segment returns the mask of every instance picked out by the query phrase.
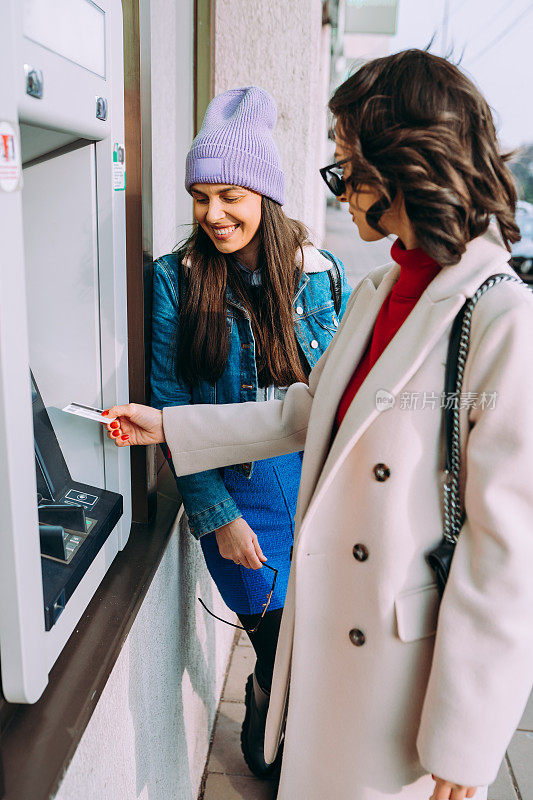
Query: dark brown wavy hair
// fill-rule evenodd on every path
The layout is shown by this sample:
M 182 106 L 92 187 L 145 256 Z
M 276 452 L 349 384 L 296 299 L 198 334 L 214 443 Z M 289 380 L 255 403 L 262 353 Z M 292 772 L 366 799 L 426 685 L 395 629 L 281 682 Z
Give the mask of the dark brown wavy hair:
M 412 49 L 367 62 L 337 89 L 329 104 L 337 124 L 336 130 L 345 145 L 351 149 L 352 171 L 350 180 L 353 188 L 366 184 L 377 190 L 381 198 L 366 212 L 366 220 L 371 227 L 384 234 L 379 222 L 400 190 L 403 195 L 406 213 L 413 227 L 419 245 L 442 266 L 455 264 L 459 261 L 468 242 L 486 231 L 492 216 L 496 219 L 506 248 L 521 237 L 514 218 L 517 195 L 513 178 L 505 163 L 511 155 L 500 153 L 490 108 L 478 89 L 457 67 L 445 59 L 422 50 Z
M 177 374 L 192 385 L 202 379 L 212 383 L 220 378 L 226 366 L 229 349 L 229 334 L 226 316 L 226 288 L 230 287 L 238 303 L 244 307 L 250 318 L 255 342 L 259 386 L 274 384 L 280 386 L 307 380 L 300 358 L 293 322 L 293 299 L 303 271 L 303 245 L 308 242 L 308 234 L 303 224 L 286 216 L 279 204 L 263 196 L 259 229 L 259 256 L 258 267 L 262 274 L 262 286 L 257 298 L 253 302 L 234 257 L 221 254 L 201 227 L 195 223 L 191 236 L 179 249 L 180 257 L 187 254 L 190 262 L 190 268 L 184 271 L 186 282 L 174 351 L 174 361 Z M 296 252 L 301 251 L 301 263 L 296 263 Z

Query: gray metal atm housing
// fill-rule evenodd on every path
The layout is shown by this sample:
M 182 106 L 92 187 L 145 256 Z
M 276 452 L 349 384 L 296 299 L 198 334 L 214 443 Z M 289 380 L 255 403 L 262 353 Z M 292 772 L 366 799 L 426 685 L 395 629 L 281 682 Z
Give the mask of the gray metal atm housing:
M 129 451 L 115 447 L 105 436 L 104 426 L 61 411 L 71 401 L 102 408 L 128 400 L 125 241 L 125 182 L 122 23 L 121 0 L 5 0 L 0 35 L 0 238 L 2 245 L 0 273 L 0 643 L 2 689 L 7 701 L 35 703 L 45 688 L 49 672 L 118 551 L 127 543 L 131 520 Z M 39 536 L 30 368 L 72 481 L 120 498 L 121 515 L 94 549 L 66 602 L 45 618 L 46 569 L 42 565 Z

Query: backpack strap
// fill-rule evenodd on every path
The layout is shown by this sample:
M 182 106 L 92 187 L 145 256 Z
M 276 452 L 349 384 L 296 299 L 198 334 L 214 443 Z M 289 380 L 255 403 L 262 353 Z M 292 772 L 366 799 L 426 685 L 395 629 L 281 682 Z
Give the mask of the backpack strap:
M 328 274 L 331 290 L 331 294 L 333 301 L 336 315 L 338 316 L 342 305 L 342 280 L 339 266 L 337 261 L 329 251 L 325 250 L 320 250 L 321 254 L 327 258 L 332 263 L 332 267 L 328 268 Z
M 186 295 L 187 287 L 187 277 L 185 271 L 183 267 L 182 260 L 183 253 L 180 251 L 178 255 L 177 273 L 178 281 L 178 307 L 180 314 L 183 307 L 184 301 Z

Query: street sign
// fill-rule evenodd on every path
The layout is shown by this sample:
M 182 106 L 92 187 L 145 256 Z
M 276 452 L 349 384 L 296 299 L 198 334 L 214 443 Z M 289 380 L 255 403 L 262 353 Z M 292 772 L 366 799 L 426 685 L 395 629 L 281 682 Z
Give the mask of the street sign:
M 345 33 L 363 33 L 392 35 L 396 33 L 397 22 L 398 0 L 346 0 Z

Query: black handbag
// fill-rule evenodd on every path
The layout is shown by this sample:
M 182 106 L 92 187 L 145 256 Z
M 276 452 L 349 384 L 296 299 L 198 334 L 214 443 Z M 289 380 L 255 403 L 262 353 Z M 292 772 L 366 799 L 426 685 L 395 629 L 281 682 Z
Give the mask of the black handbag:
M 465 303 L 454 320 L 450 336 L 445 371 L 445 402 L 443 406 L 443 421 L 445 441 L 445 457 L 443 493 L 443 537 L 437 546 L 426 555 L 427 562 L 434 572 L 437 588 L 442 598 L 450 570 L 455 548 L 464 519 L 464 512 L 460 489 L 460 470 L 461 462 L 460 439 L 460 401 L 465 367 L 469 349 L 472 312 L 479 299 L 492 287 L 504 281 L 511 281 L 526 285 L 518 278 L 505 273 L 499 273 L 488 278 Z

